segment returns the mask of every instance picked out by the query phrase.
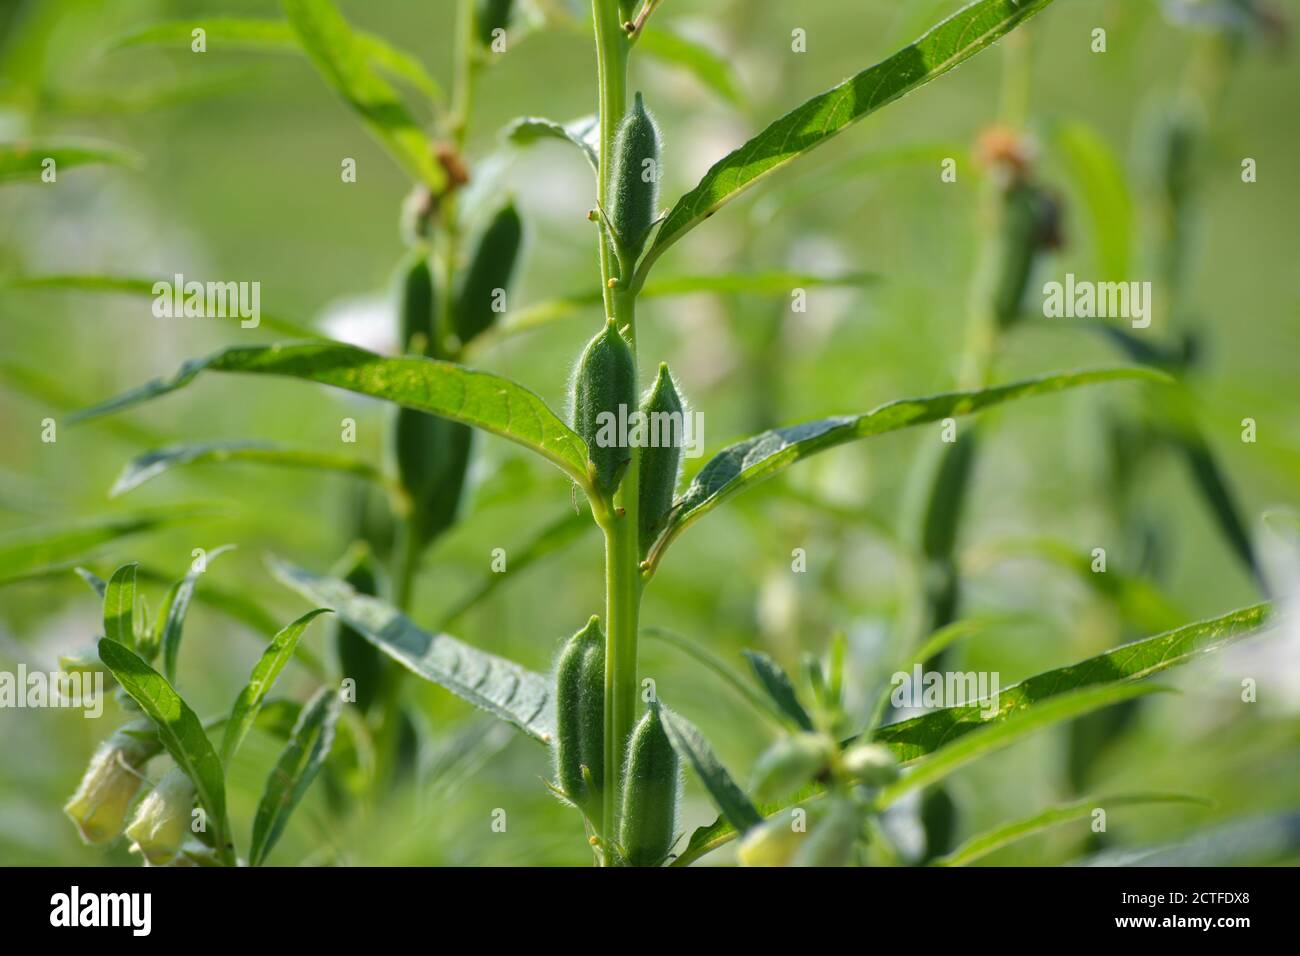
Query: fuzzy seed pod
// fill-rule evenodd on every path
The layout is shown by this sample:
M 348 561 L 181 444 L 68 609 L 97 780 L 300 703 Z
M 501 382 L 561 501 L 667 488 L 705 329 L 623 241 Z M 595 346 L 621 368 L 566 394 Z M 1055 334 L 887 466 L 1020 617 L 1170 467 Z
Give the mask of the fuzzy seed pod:
M 143 720 L 127 725 L 115 732 L 101 744 L 94 754 L 77 790 L 64 807 L 64 811 L 72 820 L 86 843 L 96 844 L 110 841 L 121 832 L 130 805 L 141 784 L 139 769 L 162 750 L 152 721 Z
M 583 810 L 594 808 L 600 799 L 599 789 L 604 776 L 604 710 L 605 640 L 597 617 L 593 616 L 585 627 L 566 642 L 556 665 L 556 771 L 559 788 Z M 588 788 L 588 778 L 596 789 Z M 586 778 L 582 771 L 584 766 L 588 771 Z
M 846 797 L 834 798 L 826 815 L 808 834 L 792 861 L 792 866 L 811 867 L 841 867 L 851 865 L 862 830 L 862 814 L 858 806 Z
M 1033 269 L 1042 252 L 1060 246 L 1060 206 L 1054 198 L 1034 185 L 1023 181 L 1014 181 L 1003 195 L 1000 229 L 997 244 L 997 267 L 992 305 L 997 320 L 1003 327 L 1012 324 L 1021 316 Z
M 621 442 L 618 424 L 636 404 L 636 374 L 635 359 L 628 344 L 611 318 L 603 330 L 591 340 L 580 357 L 573 385 L 572 426 L 588 445 L 588 470 L 598 490 L 611 495 L 616 489 L 631 458 L 631 449 Z
M 512 12 L 513 0 L 477 0 L 476 8 L 476 22 L 479 41 L 485 47 L 490 47 L 493 40 L 493 32 L 498 29 L 507 30 Z
M 852 747 L 843 754 L 842 763 L 845 772 L 859 782 L 874 787 L 887 785 L 897 779 L 899 774 L 897 760 L 888 748 L 875 744 L 860 744 Z
M 629 742 L 628 755 L 622 781 L 622 808 L 620 817 L 619 840 L 625 860 L 632 866 L 657 866 L 665 860 L 674 843 L 679 786 L 679 760 L 664 731 L 658 704 L 654 702 L 635 727 Z
M 468 426 L 402 407 L 398 409 L 394 433 L 395 454 L 398 474 L 412 510 L 412 524 L 416 548 L 422 549 L 455 521 L 462 498 L 473 436 Z M 426 249 L 415 250 L 403 266 L 398 289 L 398 308 L 403 349 L 407 352 L 433 357 L 441 355 L 441 336 L 436 321 L 436 291 Z
M 397 293 L 398 301 L 400 343 L 403 352 L 431 356 L 437 355 L 436 302 L 436 286 L 429 259 L 429 249 L 421 244 L 414 248 L 399 268 Z
M 824 771 L 835 749 L 833 741 L 821 734 L 802 732 L 779 740 L 766 749 L 756 762 L 751 790 L 757 800 L 764 802 L 777 800 L 806 785 Z
M 492 326 L 504 312 L 506 295 L 512 280 L 522 245 L 523 231 L 522 221 L 514 205 L 511 201 L 497 212 L 482 235 L 460 287 L 453 318 L 456 333 L 462 344 L 466 344 Z
M 738 846 L 737 859 L 742 866 L 753 867 L 782 867 L 789 866 L 807 834 L 794 829 L 788 814 L 782 813 L 749 831 Z
M 178 768 L 172 768 L 138 806 L 132 822 L 124 833 L 133 843 L 132 850 L 140 852 L 150 865 L 163 865 L 173 860 L 190 834 L 191 816 L 195 795 L 195 787 L 186 773 Z
M 357 631 L 342 621 L 335 621 L 335 648 L 341 677 L 354 681 L 355 705 L 364 713 L 374 705 L 388 660 Z M 332 575 L 346 582 L 359 594 L 374 596 L 380 592 L 376 563 L 369 547 L 358 541 L 333 568 Z
M 645 108 L 640 92 L 616 131 L 611 159 L 613 177 L 606 203 L 609 220 L 616 234 L 620 254 L 631 261 L 638 257 L 657 214 L 659 186 L 659 167 L 661 150 L 659 130 L 652 116 Z
M 661 363 L 656 381 L 642 402 L 640 409 L 645 418 L 650 439 L 642 448 L 640 462 L 639 509 L 639 534 L 640 554 L 644 557 L 672 506 L 680 469 L 685 433 L 685 411 L 666 363 Z

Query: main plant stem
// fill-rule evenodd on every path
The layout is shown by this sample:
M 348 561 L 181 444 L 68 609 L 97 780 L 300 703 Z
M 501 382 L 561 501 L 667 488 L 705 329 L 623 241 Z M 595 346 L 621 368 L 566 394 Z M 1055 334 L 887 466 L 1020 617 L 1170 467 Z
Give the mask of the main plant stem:
M 606 541 L 606 643 L 603 804 L 600 824 L 602 836 L 608 842 L 617 835 L 618 788 L 628 740 L 635 722 L 637 694 L 637 641 L 642 580 L 639 571 L 638 522 L 639 457 L 635 448 L 629 449 L 631 460 L 609 510 L 598 516 Z M 610 166 L 616 129 L 626 110 L 627 66 L 630 43 L 620 21 L 617 0 L 593 0 L 599 90 L 600 154 L 598 177 L 598 199 L 606 206 L 613 172 Z M 625 284 L 630 280 L 608 235 L 601 229 L 599 249 L 605 309 L 626 336 L 636 356 L 635 291 Z

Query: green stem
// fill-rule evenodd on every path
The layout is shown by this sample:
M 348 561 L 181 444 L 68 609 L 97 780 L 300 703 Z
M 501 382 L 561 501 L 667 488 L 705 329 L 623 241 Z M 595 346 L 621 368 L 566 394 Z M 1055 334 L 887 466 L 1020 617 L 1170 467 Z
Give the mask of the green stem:
M 642 582 L 639 569 L 638 521 L 639 456 L 636 448 L 610 509 L 602 509 L 597 518 L 606 536 L 606 656 L 604 725 L 605 757 L 601 830 L 607 842 L 617 835 L 618 788 L 628 740 L 635 721 L 637 695 L 637 643 Z M 610 193 L 611 168 L 614 134 L 626 108 L 628 38 L 621 25 L 617 0 L 593 0 L 599 91 L 601 144 L 597 194 L 603 204 Z M 634 356 L 636 351 L 635 290 L 624 284 L 610 284 L 626 274 L 603 228 L 600 235 L 600 259 L 606 311 L 627 334 Z

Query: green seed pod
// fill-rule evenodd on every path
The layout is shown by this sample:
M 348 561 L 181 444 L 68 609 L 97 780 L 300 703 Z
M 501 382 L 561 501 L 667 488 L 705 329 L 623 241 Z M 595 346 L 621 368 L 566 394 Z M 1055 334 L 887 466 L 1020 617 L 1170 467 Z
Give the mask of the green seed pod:
M 642 402 L 640 409 L 645 418 L 649 439 L 642 447 L 640 461 L 639 510 L 639 532 L 640 554 L 644 557 L 672 506 L 680 470 L 685 424 L 685 412 L 666 363 L 661 363 L 656 381 Z
M 622 808 L 620 817 L 619 840 L 625 860 L 632 866 L 657 866 L 665 860 L 674 843 L 679 786 L 679 760 L 664 731 L 658 704 L 653 703 L 634 729 L 628 745 L 628 755 L 622 781 Z
M 789 865 L 803 843 L 806 833 L 795 830 L 787 813 L 782 813 L 749 831 L 738 846 L 737 857 L 741 865 L 749 867 L 783 867 Z
M 992 305 L 997 320 L 1003 327 L 1012 324 L 1021 316 L 1033 269 L 1042 251 L 1059 246 L 1059 206 L 1051 196 L 1031 184 L 1017 180 L 1010 185 L 1004 195 L 996 250 L 997 260 Z
M 885 747 L 875 744 L 860 744 L 852 747 L 845 752 L 842 759 L 842 765 L 846 773 L 859 782 L 874 787 L 885 786 L 899 777 L 898 763 L 892 752 Z
M 422 244 L 416 246 L 402 264 L 399 270 L 397 291 L 401 348 L 403 352 L 432 356 L 437 354 L 436 323 L 436 286 L 429 259 L 429 249 Z
M 802 732 L 781 739 L 768 747 L 756 762 L 751 789 L 756 799 L 765 802 L 779 800 L 809 783 L 824 771 L 835 750 L 833 741 L 821 734 Z
M 637 92 L 633 106 L 620 123 L 616 132 L 611 160 L 612 179 L 606 199 L 607 213 L 619 243 L 621 255 L 632 261 L 638 257 L 657 214 L 661 147 L 659 130 L 651 114 L 645 109 L 641 93 Z
M 490 48 L 494 39 L 493 34 L 496 29 L 507 30 L 512 12 L 513 0 L 477 0 L 476 9 L 476 22 L 479 41 L 485 48 Z
M 851 865 L 862 830 L 862 815 L 860 809 L 851 799 L 834 797 L 826 815 L 808 834 L 792 861 L 792 866 L 809 867 L 841 867 Z
M 482 235 L 460 287 L 453 318 L 455 331 L 462 344 L 466 344 L 492 326 L 506 309 L 506 297 L 519 259 L 523 235 L 522 221 L 512 201 L 502 207 L 495 215 Z
M 596 808 L 600 796 L 599 789 L 604 776 L 604 712 L 605 640 L 597 617 L 593 616 L 585 627 L 565 643 L 556 666 L 556 771 L 559 788 L 583 810 Z M 584 778 L 583 767 L 589 771 Z
M 416 537 L 415 547 L 422 549 L 455 521 L 461 503 L 472 442 L 472 430 L 467 426 L 403 407 L 397 410 L 394 439 L 398 474 L 412 511 L 412 527 Z M 403 265 L 398 286 L 398 309 L 403 350 L 409 353 L 438 357 L 441 353 L 441 338 L 436 321 L 436 291 L 427 251 L 424 247 L 417 247 Z
M 182 845 L 191 832 L 191 814 L 194 806 L 195 788 L 188 775 L 178 768 L 172 768 L 138 806 L 133 820 L 124 833 L 133 843 L 132 850 L 140 852 L 150 865 L 163 865 L 172 861 L 180 851 Z
M 573 384 L 572 426 L 588 445 L 589 472 L 598 490 L 611 495 L 620 483 L 624 471 L 631 458 L 631 450 L 621 443 L 618 424 L 636 404 L 636 372 L 635 359 L 628 344 L 611 318 L 603 330 L 590 341 L 580 357 Z
M 94 754 L 77 790 L 64 807 L 64 812 L 72 819 L 83 839 L 92 844 L 107 842 L 121 833 L 129 807 L 142 781 L 137 771 L 161 751 L 152 722 L 145 720 L 127 725 L 115 732 L 101 744 Z

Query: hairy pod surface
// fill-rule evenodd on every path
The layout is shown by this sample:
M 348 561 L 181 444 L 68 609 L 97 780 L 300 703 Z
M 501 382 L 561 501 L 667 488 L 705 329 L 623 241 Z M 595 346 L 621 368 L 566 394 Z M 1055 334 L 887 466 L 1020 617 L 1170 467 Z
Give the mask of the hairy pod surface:
M 634 729 L 629 742 L 628 755 L 622 781 L 622 806 L 620 818 L 619 839 L 626 862 L 633 866 L 657 866 L 665 860 L 674 843 L 679 785 L 679 760 L 664 731 L 658 704 L 653 703 Z
M 597 489 L 606 495 L 616 491 L 632 452 L 623 440 L 618 425 L 636 405 L 636 373 L 635 358 L 627 342 L 619 332 L 614 321 L 610 319 L 603 330 L 590 341 L 580 357 L 573 385 L 572 426 L 588 445 L 589 469 Z
M 335 620 L 335 645 L 341 676 L 354 682 L 355 704 L 363 712 L 369 711 L 376 701 L 385 666 L 385 659 L 377 648 L 359 633 L 341 620 Z M 348 552 L 334 569 L 334 575 L 347 583 L 359 594 L 373 596 L 379 595 L 379 579 L 373 555 L 368 546 L 359 543 Z
M 477 0 L 476 9 L 476 20 L 477 32 L 480 43 L 485 47 L 490 47 L 494 38 L 493 34 L 496 29 L 507 30 L 512 12 L 513 0 Z
M 766 749 L 756 762 L 751 790 L 756 799 L 765 802 L 779 799 L 806 785 L 824 771 L 835 750 L 833 741 L 821 734 L 802 732 L 778 740 Z
M 504 312 L 506 300 L 520 254 L 523 236 L 523 223 L 514 204 L 510 202 L 498 210 L 480 238 L 460 287 L 453 318 L 456 334 L 462 344 L 466 344 L 490 328 Z
M 640 460 L 639 509 L 638 513 L 640 554 L 644 558 L 672 506 L 680 471 L 685 424 L 684 408 L 666 363 L 661 363 L 656 380 L 639 408 L 645 418 L 649 439 L 642 448 Z
M 558 785 L 565 794 L 585 811 L 598 806 L 601 782 L 604 778 L 604 709 L 605 641 L 598 618 L 594 615 L 585 627 L 565 643 L 556 666 L 556 769 Z M 585 766 L 588 772 L 585 777 L 581 769 Z
M 613 178 L 609 187 L 610 193 L 606 198 L 607 212 L 623 257 L 633 260 L 639 255 L 656 216 L 659 192 L 661 141 L 657 124 L 644 105 L 642 95 L 638 91 L 633 105 L 617 128 L 611 157 Z

